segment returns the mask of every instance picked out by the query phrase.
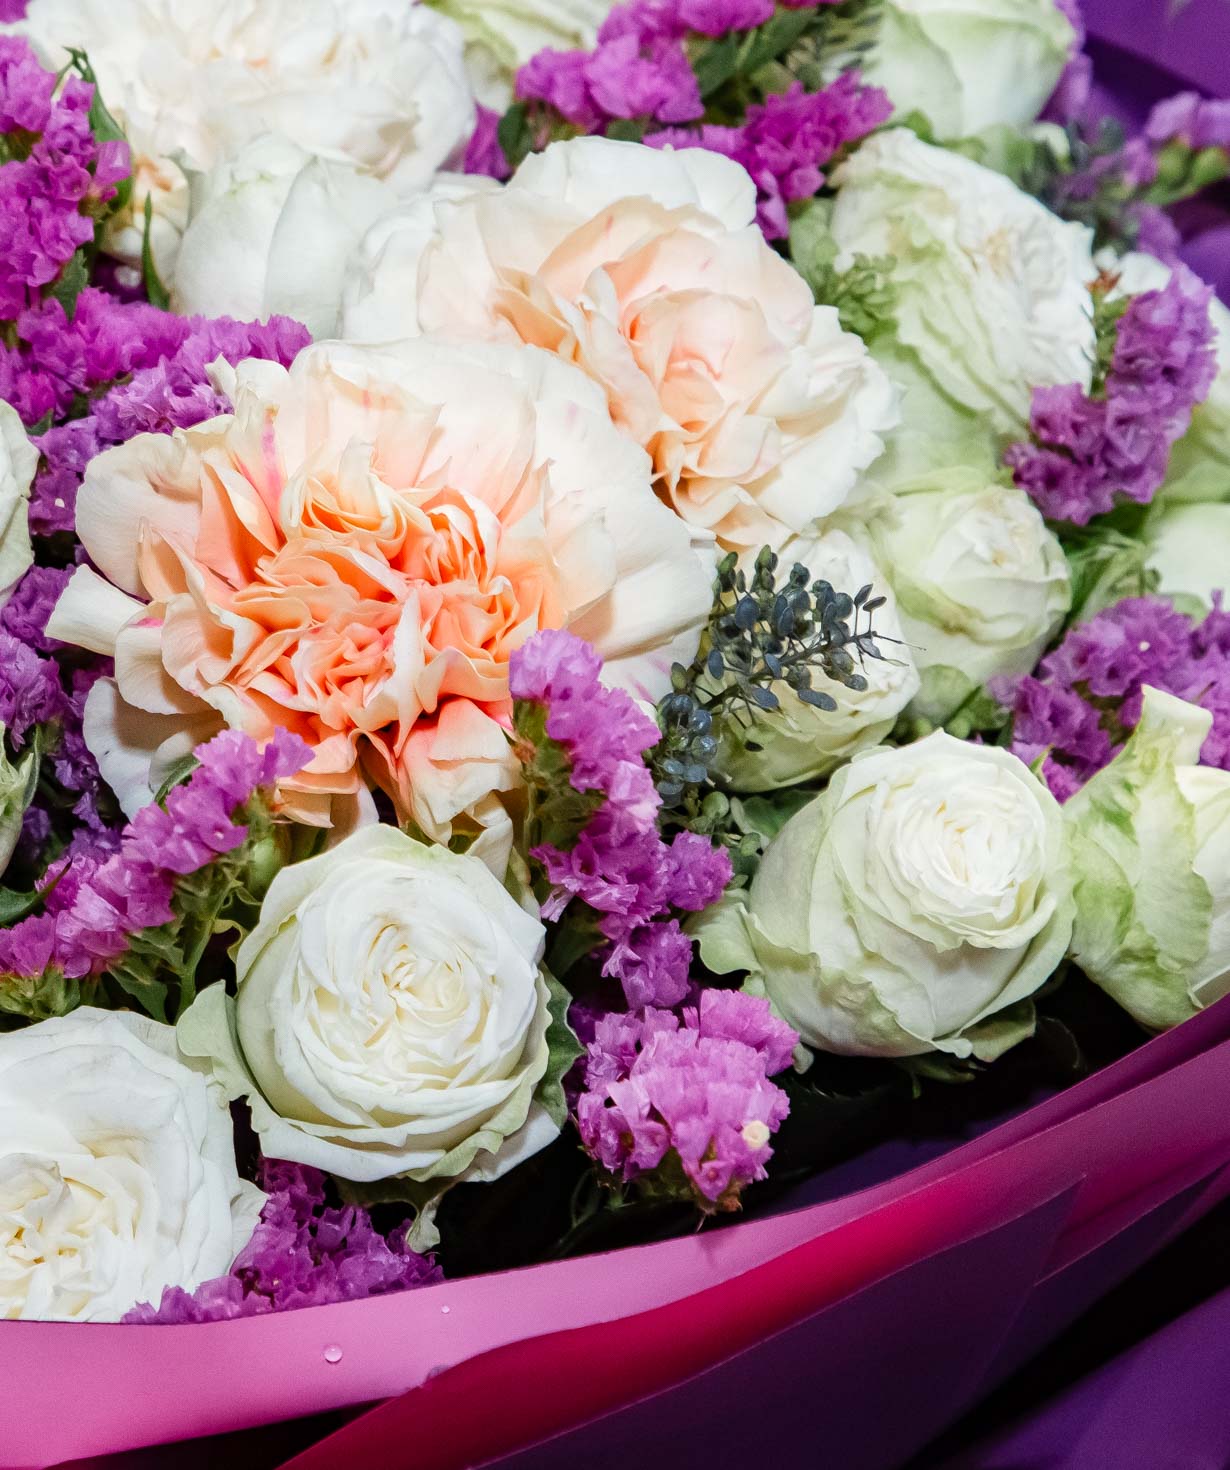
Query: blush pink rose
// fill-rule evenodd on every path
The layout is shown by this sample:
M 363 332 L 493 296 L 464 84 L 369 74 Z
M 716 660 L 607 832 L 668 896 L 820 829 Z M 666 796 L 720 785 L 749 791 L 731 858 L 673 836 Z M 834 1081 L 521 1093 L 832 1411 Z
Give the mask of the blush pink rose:
M 603 387 L 615 423 L 651 454 L 657 490 L 683 519 L 713 532 L 724 546 L 742 549 L 782 543 L 848 503 L 898 416 L 893 388 L 858 337 L 842 331 L 834 308 L 816 306 L 807 282 L 766 243 L 755 223 L 755 188 L 741 165 L 706 150 L 661 151 L 598 137 L 559 143 L 527 159 L 504 189 L 484 183 L 463 195 L 452 181 L 375 226 L 352 259 L 344 291 L 343 336 L 373 343 L 433 331 L 536 345 L 576 364 Z

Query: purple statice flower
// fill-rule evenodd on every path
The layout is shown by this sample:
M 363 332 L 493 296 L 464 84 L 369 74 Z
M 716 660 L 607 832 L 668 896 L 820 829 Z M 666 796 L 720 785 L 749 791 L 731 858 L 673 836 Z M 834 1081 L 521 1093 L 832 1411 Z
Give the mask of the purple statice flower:
M 735 159 L 745 167 L 758 187 L 758 221 L 768 239 L 784 238 L 789 232 L 788 204 L 814 196 L 825 181 L 824 169 L 841 150 L 864 136 L 891 117 L 892 105 L 883 90 L 863 85 L 858 71 L 849 71 L 819 92 L 808 93 L 797 81 L 786 93 L 771 96 L 762 104 L 749 107 L 743 125 L 733 128 L 706 126 L 694 132 L 679 128 L 649 134 L 644 141 L 652 147 L 701 146 Z
M 774 0 L 679 0 L 676 7 L 679 20 L 688 30 L 713 38 L 720 38 L 732 31 L 750 30 L 763 24 L 773 17 L 775 6 Z
M 89 415 L 56 425 L 36 440 L 43 459 L 31 494 L 30 525 L 34 534 L 48 535 L 73 529 L 77 492 L 86 467 L 95 455 L 140 433 L 170 433 L 230 410 L 230 403 L 210 384 L 209 366 L 220 357 L 233 364 L 251 357 L 289 364 L 310 339 L 305 327 L 285 317 L 273 317 L 266 323 L 241 323 L 230 319 L 180 318 L 141 303 L 122 304 L 99 291 L 83 291 L 72 324 L 60 318 L 58 329 L 62 332 L 54 380 L 58 387 L 54 407 L 62 409 L 64 394 L 97 393 L 100 386 L 115 382 L 108 392 L 93 397 Z M 4 364 L 0 358 L 0 394 L 4 388 Z M 61 367 L 71 360 L 76 365 L 68 376 Z
M 66 712 L 67 700 L 60 680 L 58 666 L 54 661 L 41 655 L 18 638 L 0 632 L 0 720 L 8 741 L 15 751 L 21 751 L 33 727 L 61 717 Z
M 585 1085 L 575 1104 L 575 1117 L 586 1151 L 609 1172 L 626 1183 L 649 1176 L 655 1189 L 672 1189 L 676 1172 L 681 1186 L 705 1212 L 736 1209 L 743 1188 L 766 1175 L 772 1136 L 788 1113 L 788 1098 L 769 1078 L 789 1066 L 798 1034 L 773 1016 L 767 1001 L 736 992 L 705 990 L 696 1007 L 685 1008 L 682 1019 L 667 1011 L 648 1009 L 639 1014 L 609 1015 L 598 1021 L 586 1054 Z
M 50 615 L 71 575 L 71 569 L 47 567 L 34 565 L 25 573 L 0 611 L 0 630 L 40 653 L 47 654 L 64 646 L 56 640 L 47 637 L 45 630 Z
M 228 1320 L 276 1311 L 356 1300 L 437 1283 L 444 1277 L 433 1259 L 410 1250 L 402 1227 L 385 1236 L 374 1228 L 368 1211 L 358 1206 L 331 1206 L 326 1199 L 325 1176 L 316 1169 L 276 1160 L 261 1160 L 260 1183 L 268 1196 L 253 1236 L 226 1276 L 207 1281 L 191 1293 L 177 1287 L 166 1288 L 157 1308 L 146 1302 L 132 1309 L 123 1320 L 129 1324 L 162 1325 Z
M 94 238 L 95 220 L 129 171 L 128 147 L 120 142 L 97 143 L 88 123 L 94 88 L 74 78 L 65 82 L 56 96 L 56 76 L 42 68 L 24 39 L 0 35 L 0 134 L 5 135 L 4 163 L 0 165 L 0 321 L 17 322 L 27 310 L 40 304 L 44 289 L 54 283 L 75 253 Z
M 187 781 L 170 792 L 164 807 L 148 806 L 121 832 L 117 849 L 113 834 L 80 831 L 65 860 L 49 869 L 44 882 L 49 889 L 42 912 L 0 931 L 0 974 L 32 978 L 51 968 L 75 980 L 100 972 L 126 948 L 130 934 L 171 921 L 175 878 L 197 871 L 243 842 L 248 829 L 232 819 L 257 791 L 300 770 L 310 757 L 310 749 L 297 737 L 280 730 L 262 750 L 247 735 L 226 730 L 194 751 L 200 764 Z
M 680 833 L 668 845 L 657 828 L 661 801 L 643 756 L 660 738 L 657 726 L 624 691 L 602 686 L 602 661 L 590 645 L 563 631 L 547 630 L 528 640 L 509 662 L 512 699 L 545 707 L 547 736 L 564 750 L 569 762 L 569 782 L 576 791 L 600 793 L 603 799 L 569 848 L 541 844 L 532 851 L 555 889 L 542 910 L 548 919 L 557 919 L 575 898 L 589 907 L 606 942 L 602 973 L 621 982 L 629 1006 L 678 1004 L 688 993 L 692 948 L 674 915 L 703 909 L 718 898 L 733 874 L 728 854 L 692 833 Z
M 1093 75 L 1092 61 L 1084 52 L 1087 32 L 1079 0 L 1055 0 L 1056 8 L 1072 23 L 1074 35 L 1067 62 L 1054 91 L 1041 115 L 1043 120 L 1065 124 L 1076 121 L 1084 114 L 1089 104 Z
M 502 181 L 510 176 L 511 170 L 499 140 L 498 133 L 500 114 L 480 103 L 477 107 L 475 128 L 467 145 L 464 157 L 463 169 L 466 174 L 487 176 Z
M 1048 518 L 1080 525 L 1111 510 L 1119 498 L 1149 504 L 1164 480 L 1172 446 L 1188 429 L 1193 408 L 1205 399 L 1216 375 L 1215 335 L 1209 312 L 1212 290 L 1180 264 L 1165 287 L 1134 296 L 1118 324 L 1117 338 L 1103 393 L 1093 396 L 1076 385 L 1035 388 L 1031 412 L 1032 443 L 1011 444 L 1004 456 L 1018 486 L 1026 490 Z
M 575 127 L 587 132 L 598 131 L 613 119 L 646 119 L 669 125 L 698 118 L 704 112 L 697 81 L 680 41 L 663 37 L 644 39 L 630 31 L 601 38 L 593 52 L 543 50 L 517 73 L 517 95 L 522 99 L 546 103 Z
M 1186 92 L 1174 96 L 1156 105 L 1148 117 L 1144 131 L 1145 140 L 1158 149 L 1176 141 L 1196 151 L 1212 147 L 1230 149 L 1230 99 L 1208 99 L 1195 92 Z
M 1201 763 L 1230 770 L 1230 618 L 1218 602 L 1206 618 L 1197 623 L 1160 596 L 1124 600 L 1070 630 L 1061 644 L 1043 660 L 1035 675 L 997 682 L 994 692 L 1013 712 L 1013 752 L 1029 764 L 1045 754 L 1043 773 L 1057 799 L 1065 800 L 1116 755 L 1140 717 L 1144 685 L 1149 684 L 1210 710 L 1214 724 L 1202 750 Z

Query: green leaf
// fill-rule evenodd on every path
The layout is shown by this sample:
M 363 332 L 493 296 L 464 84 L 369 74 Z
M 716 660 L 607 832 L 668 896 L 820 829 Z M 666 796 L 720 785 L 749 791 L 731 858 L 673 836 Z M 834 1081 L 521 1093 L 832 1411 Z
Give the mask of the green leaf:
M 722 39 L 705 44 L 692 55 L 692 63 L 702 99 L 708 98 L 735 75 L 739 62 L 738 34 L 733 32 Z
M 820 20 L 814 7 L 804 7 L 797 9 L 778 11 L 773 18 L 749 34 L 743 43 L 737 69 L 747 74 L 752 74 L 762 67 L 785 56 Z
M 93 135 L 99 143 L 114 141 L 127 142 L 126 135 L 106 105 L 98 79 L 90 63 L 86 52 L 74 49 L 70 53 L 73 65 L 82 79 L 94 88 L 88 120 Z M 116 185 L 116 194 L 110 205 L 110 212 L 120 212 L 128 206 L 131 198 L 133 181 L 131 174 Z
M 48 971 L 35 978 L 7 976 L 0 986 L 0 1014 L 18 1017 L 27 1022 L 35 1022 L 67 1014 L 81 1004 L 82 996 L 80 982 L 66 977 L 57 971 Z
M 84 250 L 78 250 L 63 268 L 59 277 L 47 292 L 48 297 L 58 301 L 62 306 L 69 321 L 74 317 L 77 300 L 81 292 L 89 284 L 89 268 Z
M 7 927 L 18 922 L 32 913 L 40 906 L 45 896 L 45 891 L 36 890 L 21 892 L 0 886 L 0 927 Z
M 605 128 L 605 136 L 613 140 L 639 143 L 644 139 L 645 127 L 643 123 L 633 119 L 617 119 Z
M 180 758 L 171 764 L 165 777 L 154 798 L 156 804 L 162 805 L 170 791 L 186 781 L 200 765 L 198 758 L 190 753 Z
M 524 102 L 516 102 L 502 115 L 497 130 L 497 140 L 510 168 L 515 170 L 533 149 L 534 141 L 532 130 L 530 126 L 528 105 Z
M 170 295 L 160 278 L 153 258 L 152 243 L 152 229 L 153 211 L 152 196 L 146 196 L 144 211 L 144 224 L 141 255 L 143 276 L 147 296 L 151 304 L 164 311 L 170 309 Z

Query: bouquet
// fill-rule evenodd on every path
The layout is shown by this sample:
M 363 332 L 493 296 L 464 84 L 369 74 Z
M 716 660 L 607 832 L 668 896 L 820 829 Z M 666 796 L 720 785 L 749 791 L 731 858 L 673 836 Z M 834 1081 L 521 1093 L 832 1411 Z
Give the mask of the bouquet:
M 51 1322 L 206 1323 L 350 1301 L 771 1217 L 799 1186 L 893 1138 L 976 1130 L 1186 1024 L 1230 990 L 1230 314 L 1182 260 L 1184 203 L 1230 177 L 1230 103 L 1179 94 L 1130 134 L 1097 113 L 1075 0 L 631 0 L 618 6 L 269 0 L 32 0 L 8 6 L 0 51 L 0 603 L 0 1317 Z

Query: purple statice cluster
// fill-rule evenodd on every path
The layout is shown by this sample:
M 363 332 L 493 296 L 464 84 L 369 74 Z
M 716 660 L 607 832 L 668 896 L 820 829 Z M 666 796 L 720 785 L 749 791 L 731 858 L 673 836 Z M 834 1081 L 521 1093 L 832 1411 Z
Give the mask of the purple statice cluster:
M 600 803 L 569 848 L 540 844 L 531 855 L 541 863 L 555 891 L 544 908 L 545 917 L 557 919 L 572 900 L 581 900 L 594 914 L 604 942 L 603 974 L 620 980 L 629 1007 L 678 1005 L 689 993 L 692 944 L 675 914 L 700 911 L 716 900 L 732 879 L 729 855 L 699 835 L 680 831 L 667 843 L 657 826 L 661 800 L 642 755 L 661 738 L 656 725 L 623 690 L 605 688 L 600 681 L 602 662 L 591 646 L 563 631 L 542 631 L 530 639 L 509 662 L 512 698 L 545 708 L 547 736 L 565 752 L 570 784 L 575 791 L 600 794 Z
M 1056 6 L 1073 26 L 1074 36 L 1067 62 L 1054 91 L 1042 113 L 1042 120 L 1066 124 L 1075 121 L 1084 115 L 1089 105 L 1092 90 L 1093 72 L 1092 60 L 1084 50 L 1087 37 L 1087 31 L 1079 0 L 1056 0 Z
M 787 91 L 748 106 L 742 123 L 732 127 L 709 122 L 692 58 L 698 46 L 764 25 L 776 11 L 772 0 L 635 0 L 614 8 L 602 26 L 594 51 L 540 51 L 517 75 L 518 98 L 548 108 L 574 130 L 589 133 L 609 131 L 614 124 L 634 122 L 645 128 L 644 143 L 656 147 L 704 147 L 735 159 L 745 167 L 758 185 L 758 218 L 767 237 L 782 238 L 788 233 L 787 204 L 813 196 L 824 183 L 824 168 L 841 149 L 887 121 L 893 109 L 884 92 L 863 85 L 857 72 L 847 72 L 821 91 L 809 93 L 797 82 Z M 472 163 L 474 171 L 497 172 L 492 124 Z
M 1166 287 L 1134 296 L 1120 319 L 1110 365 L 1102 392 L 1088 393 L 1077 384 L 1034 389 L 1030 427 L 1034 442 L 1012 444 L 1004 455 L 1018 486 L 1027 491 L 1047 518 L 1082 525 L 1112 509 L 1119 497 L 1147 505 L 1163 484 L 1172 446 L 1188 429 L 1193 408 L 1206 398 L 1216 375 L 1215 334 L 1208 310 L 1212 291 L 1184 266 L 1177 266 Z
M 58 302 L 48 302 L 41 321 L 46 333 L 8 357 L 8 366 L 18 377 L 16 406 L 29 415 L 43 408 L 58 414 L 75 399 L 88 402 L 89 412 L 53 426 L 34 440 L 43 457 L 31 496 L 30 525 L 34 535 L 48 535 L 73 529 L 77 491 L 87 463 L 100 451 L 146 432 L 165 433 L 193 425 L 229 409 L 228 401 L 210 384 L 209 366 L 220 357 L 233 364 L 247 358 L 261 358 L 288 365 L 311 338 L 304 327 L 288 318 L 274 316 L 266 323 L 241 323 L 228 318 L 179 317 L 142 303 L 121 304 L 104 292 L 90 288 L 81 294 L 73 320 L 68 320 Z M 6 396 L 4 351 L 0 348 L 0 396 Z
M 789 232 L 788 204 L 813 197 L 825 183 L 824 167 L 844 148 L 885 123 L 892 114 L 892 104 L 883 90 L 863 85 L 858 71 L 848 71 L 819 92 L 807 92 L 801 83 L 748 108 L 745 120 L 739 127 L 707 125 L 697 130 L 671 129 L 647 135 L 644 141 L 651 146 L 706 147 L 740 162 L 757 184 L 757 219 L 767 239 L 785 238 Z
M 234 819 L 257 792 L 302 769 L 311 753 L 298 737 L 279 730 L 263 750 L 242 732 L 224 731 L 194 751 L 200 764 L 186 782 L 169 792 L 164 806 L 152 804 L 142 809 L 118 837 L 80 832 L 64 858 L 49 867 L 42 884 L 46 897 L 41 911 L 0 932 L 0 976 L 31 979 L 50 972 L 77 980 L 98 973 L 125 951 L 132 934 L 171 922 L 176 879 L 199 871 L 245 842 L 248 828 Z
M 1208 709 L 1214 721 L 1201 753 L 1202 764 L 1230 770 L 1230 617 L 1219 604 L 1200 622 L 1188 617 L 1162 597 L 1128 598 L 1071 629 L 1059 647 L 1044 659 L 1036 674 L 1000 684 L 993 691 L 1013 712 L 1013 752 L 1028 764 L 1045 755 L 1042 771 L 1055 797 L 1065 801 L 1113 758 L 1140 718 L 1143 685 L 1148 684 Z
M 404 1226 L 384 1236 L 374 1227 L 368 1211 L 358 1206 L 332 1206 L 327 1201 L 324 1175 L 312 1168 L 277 1160 L 261 1160 L 259 1183 L 268 1195 L 256 1230 L 227 1275 L 206 1282 L 190 1293 L 179 1287 L 167 1287 L 158 1306 L 140 1304 L 122 1320 L 137 1325 L 172 1325 L 227 1320 L 277 1311 L 349 1301 L 434 1284 L 443 1278 L 433 1259 L 408 1248 Z
M 790 1065 L 798 1036 L 788 1025 L 774 1017 L 766 1000 L 730 991 L 701 991 L 698 1006 L 685 1008 L 682 1015 L 651 1008 L 637 1014 L 611 1014 L 599 1020 L 586 1054 L 584 1089 L 575 1104 L 576 1122 L 587 1152 L 613 1176 L 664 1192 L 686 1191 L 705 1212 L 736 1208 L 742 1188 L 765 1177 L 771 1138 L 790 1110 L 786 1093 L 768 1079 Z
M 0 167 L 0 321 L 20 324 L 27 313 L 39 309 L 45 290 L 58 280 L 77 250 L 93 240 L 96 224 L 131 169 L 127 145 L 120 141 L 97 141 L 90 125 L 94 87 L 74 77 L 63 82 L 41 66 L 25 40 L 0 35 L 0 153 L 6 160 Z

